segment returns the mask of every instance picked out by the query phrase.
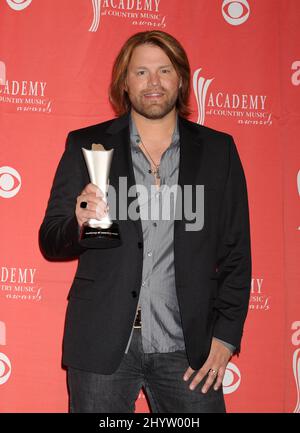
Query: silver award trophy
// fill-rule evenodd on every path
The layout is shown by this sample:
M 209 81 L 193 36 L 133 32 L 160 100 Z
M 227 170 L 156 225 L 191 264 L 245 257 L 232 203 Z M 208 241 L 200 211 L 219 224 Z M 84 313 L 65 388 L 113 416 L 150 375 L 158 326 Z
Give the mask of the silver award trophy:
M 96 219 L 91 219 L 84 223 L 81 230 L 80 242 L 84 247 L 94 248 L 106 246 L 109 247 L 120 245 L 120 236 L 118 224 L 111 220 L 109 213 L 100 220 Z M 82 148 L 83 155 L 86 163 L 91 182 L 100 188 L 104 195 L 103 200 L 107 204 L 107 196 L 110 168 L 114 150 L 113 149 L 106 151 L 101 144 L 92 144 L 92 149 L 90 150 Z

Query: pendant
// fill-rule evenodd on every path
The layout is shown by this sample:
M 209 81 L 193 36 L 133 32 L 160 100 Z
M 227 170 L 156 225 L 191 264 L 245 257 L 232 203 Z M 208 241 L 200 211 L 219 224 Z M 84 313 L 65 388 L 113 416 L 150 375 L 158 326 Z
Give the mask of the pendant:
M 160 179 L 159 171 L 159 167 L 158 167 L 152 172 L 156 179 Z

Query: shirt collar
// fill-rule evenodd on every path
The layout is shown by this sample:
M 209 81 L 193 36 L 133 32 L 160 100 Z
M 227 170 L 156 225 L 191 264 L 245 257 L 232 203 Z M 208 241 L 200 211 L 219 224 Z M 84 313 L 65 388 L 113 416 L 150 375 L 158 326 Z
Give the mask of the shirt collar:
M 139 148 L 140 136 L 137 130 L 133 117 L 130 115 L 129 119 L 130 137 L 130 143 L 132 147 L 136 150 L 137 150 L 141 149 Z M 178 115 L 176 112 L 176 122 L 174 130 L 172 137 L 171 143 L 169 147 L 170 148 L 174 148 L 179 146 L 179 132 L 178 119 Z

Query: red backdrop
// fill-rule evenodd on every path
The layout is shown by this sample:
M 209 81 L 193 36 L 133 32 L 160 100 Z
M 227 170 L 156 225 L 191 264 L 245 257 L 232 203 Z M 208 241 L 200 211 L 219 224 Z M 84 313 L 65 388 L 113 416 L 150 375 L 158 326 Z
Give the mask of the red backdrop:
M 66 136 L 69 131 L 106 120 L 114 116 L 107 97 L 112 63 L 120 47 L 129 36 L 137 31 L 160 29 L 171 33 L 183 44 L 189 56 L 193 75 L 191 98 L 192 120 L 234 135 L 246 174 L 250 205 L 253 260 L 252 292 L 240 358 L 234 357 L 228 366 L 224 382 L 228 412 L 300 412 L 300 335 L 299 252 L 300 219 L 299 210 L 300 178 L 299 145 L 300 121 L 300 62 L 299 41 L 300 3 L 296 0 L 209 0 L 13 0 L 0 0 L 0 202 L 1 210 L 0 243 L 0 412 L 66 412 L 68 405 L 65 371 L 61 367 L 61 346 L 67 295 L 77 263 L 49 263 L 41 255 L 38 245 L 38 230 L 43 217 L 56 167 L 64 148 Z M 150 412 L 142 390 L 136 404 L 136 412 Z

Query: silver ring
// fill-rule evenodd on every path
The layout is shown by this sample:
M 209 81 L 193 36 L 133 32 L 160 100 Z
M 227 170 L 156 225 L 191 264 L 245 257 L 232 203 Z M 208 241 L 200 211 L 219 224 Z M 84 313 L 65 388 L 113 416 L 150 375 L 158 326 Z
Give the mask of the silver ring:
M 210 368 L 212 369 L 209 369 L 209 373 L 212 372 L 213 374 L 213 376 L 217 376 L 218 372 L 218 370 L 214 369 Z

